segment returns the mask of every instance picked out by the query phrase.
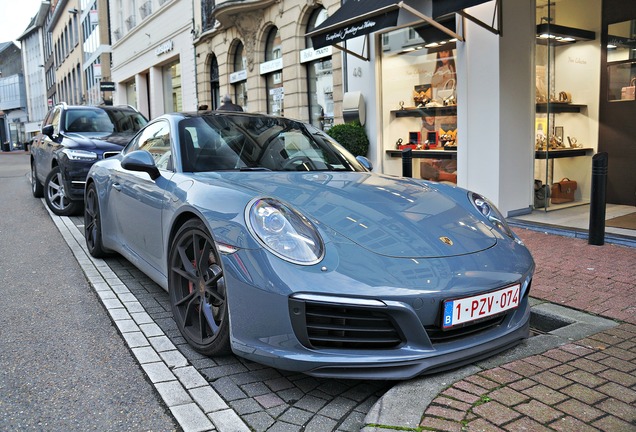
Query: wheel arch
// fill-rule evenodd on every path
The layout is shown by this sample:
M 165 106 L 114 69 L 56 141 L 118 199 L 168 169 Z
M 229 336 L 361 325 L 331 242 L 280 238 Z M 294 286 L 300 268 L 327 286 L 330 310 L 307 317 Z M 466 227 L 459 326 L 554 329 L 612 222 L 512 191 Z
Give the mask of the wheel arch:
M 199 220 L 205 224 L 202 217 L 192 211 L 184 211 L 177 216 L 173 222 L 170 230 L 166 245 L 166 258 L 168 258 L 170 249 L 176 235 L 176 234 L 183 225 L 189 221 L 195 219 Z M 212 233 L 209 234 L 212 236 Z
M 84 190 L 84 200 L 86 200 L 86 193 L 88 190 L 89 186 L 90 186 L 96 183 L 94 179 L 92 177 L 88 176 L 87 176 L 85 185 Z M 100 193 L 95 194 L 97 195 L 98 200 L 100 199 L 99 194 Z

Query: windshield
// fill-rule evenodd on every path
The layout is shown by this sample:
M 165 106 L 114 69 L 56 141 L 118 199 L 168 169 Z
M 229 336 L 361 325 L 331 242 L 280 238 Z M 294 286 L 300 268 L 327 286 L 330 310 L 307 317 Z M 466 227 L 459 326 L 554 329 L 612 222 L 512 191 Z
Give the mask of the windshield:
M 139 113 L 129 109 L 125 110 L 116 108 L 105 110 L 98 108 L 83 108 L 81 109 L 69 109 L 65 115 L 64 130 L 67 132 L 81 132 L 86 133 L 90 132 L 105 133 L 133 133 L 141 129 L 147 122 L 145 118 Z
M 211 114 L 203 116 L 186 118 L 179 123 L 179 139 L 181 148 L 183 171 L 194 172 L 225 170 L 315 171 L 366 171 L 360 163 L 340 145 L 323 132 L 309 125 L 288 119 L 252 116 L 236 114 Z

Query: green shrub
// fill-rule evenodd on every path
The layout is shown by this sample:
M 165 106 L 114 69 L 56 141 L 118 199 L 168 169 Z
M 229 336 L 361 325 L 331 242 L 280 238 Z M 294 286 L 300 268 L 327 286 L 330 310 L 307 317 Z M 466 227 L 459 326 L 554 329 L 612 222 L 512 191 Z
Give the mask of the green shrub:
M 349 122 L 351 123 L 340 124 L 333 126 L 326 133 L 333 138 L 355 156 L 367 156 L 369 145 L 369 141 L 364 128 L 359 122 Z

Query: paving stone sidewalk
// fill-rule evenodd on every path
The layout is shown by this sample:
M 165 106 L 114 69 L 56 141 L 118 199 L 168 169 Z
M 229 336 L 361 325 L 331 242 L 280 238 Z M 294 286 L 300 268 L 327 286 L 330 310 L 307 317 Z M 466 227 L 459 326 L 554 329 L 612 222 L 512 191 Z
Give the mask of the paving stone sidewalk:
M 532 297 L 619 321 L 618 326 L 547 351 L 476 373 L 449 385 L 435 397 L 425 410 L 418 425 L 385 424 L 381 425 L 368 424 L 364 431 L 383 431 L 399 427 L 403 430 L 466 431 L 586 431 L 636 432 L 636 248 L 615 245 L 591 246 L 584 240 L 553 235 L 525 229 L 515 229 L 534 255 L 537 266 L 531 293 Z M 378 404 L 391 403 L 381 399 Z M 389 392 L 385 397 L 400 393 Z
M 624 324 L 618 327 L 552 350 L 473 375 L 452 385 L 438 396 L 425 411 L 420 425 L 423 430 L 454 431 L 636 431 L 636 325 Z

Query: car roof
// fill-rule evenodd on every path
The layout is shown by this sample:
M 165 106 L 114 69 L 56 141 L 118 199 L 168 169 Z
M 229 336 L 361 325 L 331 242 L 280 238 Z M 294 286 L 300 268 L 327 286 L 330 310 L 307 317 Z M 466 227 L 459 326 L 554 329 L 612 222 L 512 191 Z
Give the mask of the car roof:
M 92 109 L 113 110 L 123 110 L 130 111 L 139 112 L 137 109 L 129 105 L 71 105 L 64 103 L 59 103 L 55 106 L 62 106 L 66 110 L 71 109 L 75 110 L 80 109 Z

